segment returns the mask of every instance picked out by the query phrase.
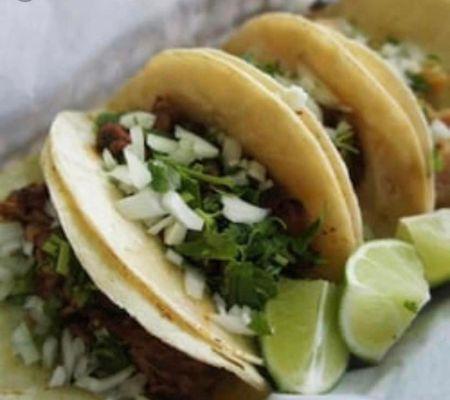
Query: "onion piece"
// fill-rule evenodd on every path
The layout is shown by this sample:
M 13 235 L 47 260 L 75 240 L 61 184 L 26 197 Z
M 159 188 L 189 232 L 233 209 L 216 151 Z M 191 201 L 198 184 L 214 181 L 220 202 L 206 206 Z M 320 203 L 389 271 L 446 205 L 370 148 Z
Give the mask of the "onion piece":
M 254 336 L 255 332 L 248 327 L 251 321 L 251 309 L 246 306 L 241 307 L 237 305 L 233 305 L 228 312 L 226 309 L 224 300 L 217 294 L 214 297 L 218 311 L 218 314 L 213 315 L 212 319 L 218 324 L 231 333 L 248 336 Z
M 100 393 L 105 392 L 112 389 L 121 384 L 129 378 L 134 372 L 134 368 L 131 366 L 105 378 L 100 379 L 92 377 L 85 377 L 78 380 L 75 383 L 76 386 L 83 388 L 94 393 Z
M 154 114 L 147 112 L 139 111 L 127 113 L 121 116 L 119 123 L 123 126 L 130 129 L 135 126 L 138 126 L 143 128 L 148 129 L 152 128 L 155 122 L 156 118 Z
M 222 154 L 224 161 L 227 166 L 236 166 L 239 162 L 242 156 L 242 148 L 239 142 L 233 138 L 229 137 L 225 137 L 224 140 L 222 150 Z
M 221 199 L 223 206 L 223 215 L 230 221 L 235 223 L 252 224 L 260 222 L 266 218 L 269 212 L 267 209 L 261 208 L 244 201 L 235 196 L 227 195 L 223 195 Z
M 184 141 L 188 143 L 192 146 L 194 152 L 197 159 L 214 158 L 219 155 L 219 150 L 213 145 L 201 137 L 194 134 L 179 126 L 177 126 L 175 132 L 175 137 L 181 140 L 180 142 Z
M 12 292 L 14 288 L 14 284 L 13 273 L 9 270 L 5 268 L 1 267 L 0 268 L 0 301 L 2 301 L 6 299 Z
M 161 219 L 152 225 L 148 231 L 150 234 L 154 235 L 158 235 L 161 231 L 175 222 L 175 221 L 174 217 L 170 216 L 164 217 L 166 218 Z
M 431 131 L 435 139 L 441 139 L 446 140 L 450 139 L 450 128 L 442 121 L 438 119 L 434 119 L 430 126 L 431 130 Z
M 20 223 L 14 222 L 0 222 L 0 248 L 6 247 L 2 253 L 6 253 L 12 249 L 12 251 L 19 249 L 22 245 L 24 232 L 22 227 Z
M 294 111 L 300 111 L 305 108 L 308 99 L 308 95 L 306 91 L 301 87 L 296 85 L 292 85 L 284 90 L 281 95 L 282 100 Z
M 151 182 L 151 174 L 145 163 L 136 156 L 133 152 L 129 150 L 129 145 L 124 151 L 125 158 L 129 171 L 129 176 L 132 183 L 138 190 L 142 189 L 146 186 Z
M 132 181 L 130 177 L 130 173 L 128 167 L 124 165 L 119 165 L 107 174 L 107 175 L 120 183 L 130 186 L 132 185 Z
M 201 231 L 203 227 L 204 223 L 203 219 L 196 213 L 192 210 L 178 193 L 174 191 L 168 191 L 163 195 L 162 199 L 162 203 L 165 208 L 172 215 L 180 222 L 185 225 L 188 229 L 197 231 Z
M 169 261 L 178 266 L 182 266 L 183 262 L 184 261 L 182 256 L 173 250 L 172 249 L 168 249 L 165 254 L 166 257 Z
M 186 293 L 192 298 L 200 301 L 203 297 L 206 285 L 205 277 L 197 270 L 191 267 L 186 267 L 184 278 L 184 285 Z
M 166 215 L 167 211 L 162 207 L 160 195 L 149 188 L 146 188 L 135 194 L 117 201 L 116 206 L 119 212 L 126 218 L 132 220 L 141 220 L 149 218 L 160 217 Z
M 44 367 L 48 368 L 49 369 L 53 366 L 56 360 L 58 349 L 58 341 L 55 337 L 51 336 L 50 336 L 46 338 L 42 347 L 42 360 Z
M 19 355 L 22 359 L 25 365 L 30 365 L 40 360 L 40 355 L 38 350 L 35 344 L 31 333 L 28 327 L 25 322 L 22 322 L 14 331 L 12 335 L 12 343 L 15 353 Z
M 261 164 L 256 161 L 253 160 L 248 163 L 248 175 L 256 180 L 260 182 L 264 182 L 266 179 L 266 175 L 267 171 L 265 167 Z
M 144 132 L 141 126 L 135 126 L 130 129 L 130 133 L 131 143 L 127 148 L 135 154 L 141 161 L 145 161 L 145 153 Z
M 153 134 L 147 134 L 147 143 L 149 147 L 158 152 L 165 153 L 172 153 L 177 150 L 178 146 L 178 142 L 174 140 L 158 135 Z
M 165 244 L 169 246 L 174 246 L 183 243 L 186 237 L 187 231 L 187 230 L 186 226 L 178 222 L 176 222 L 165 228 L 164 234 L 164 244 Z
M 61 366 L 56 367 L 48 384 L 49 388 L 59 387 L 65 385 L 67 381 L 67 375 L 65 370 L 63 366 L 59 365 Z
M 113 170 L 118 164 L 114 158 L 111 152 L 106 148 L 105 148 L 102 153 L 103 165 L 106 170 L 109 171 Z

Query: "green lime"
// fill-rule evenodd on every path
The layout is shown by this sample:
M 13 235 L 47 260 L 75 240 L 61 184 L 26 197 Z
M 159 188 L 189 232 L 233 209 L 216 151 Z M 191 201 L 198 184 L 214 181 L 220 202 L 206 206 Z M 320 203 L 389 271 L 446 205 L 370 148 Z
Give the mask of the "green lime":
M 302 281 L 284 280 L 280 283 L 278 296 L 269 301 L 266 307 L 266 317 L 273 331 L 272 335 L 264 336 L 261 340 L 263 353 L 269 371 L 276 382 L 280 390 L 286 392 L 310 394 L 320 393 L 328 390 L 334 385 L 346 369 L 349 353 L 340 335 L 337 320 L 337 313 L 339 301 L 339 294 L 337 288 L 331 283 L 324 281 Z
M 349 259 L 346 266 L 346 283 L 341 302 L 339 317 L 342 334 L 352 353 L 364 359 L 374 362 L 380 361 L 394 343 L 399 339 L 423 306 L 427 303 L 430 297 L 428 285 L 424 277 L 423 267 L 420 259 L 413 246 L 398 240 L 390 239 L 368 242 L 359 248 Z
M 397 237 L 414 245 L 424 264 L 425 272 L 425 276 L 432 288 L 450 280 L 450 209 L 443 209 L 433 213 L 404 218 L 400 221 L 397 233 Z

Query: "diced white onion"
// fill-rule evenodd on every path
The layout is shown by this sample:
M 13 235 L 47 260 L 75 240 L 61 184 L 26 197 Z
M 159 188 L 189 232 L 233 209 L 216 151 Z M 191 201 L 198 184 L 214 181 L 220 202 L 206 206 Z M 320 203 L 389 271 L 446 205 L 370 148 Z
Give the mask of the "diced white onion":
M 247 175 L 245 171 L 240 171 L 233 175 L 230 175 L 229 178 L 232 179 L 235 184 L 239 186 L 244 186 L 248 184 L 248 182 Z
M 441 139 L 446 140 L 450 139 L 450 127 L 449 127 L 442 121 L 438 119 L 435 119 L 431 124 L 431 130 L 435 139 Z
M 206 283 L 205 278 L 197 269 L 190 267 L 186 267 L 185 276 L 184 275 L 185 290 L 188 295 L 193 298 L 197 300 L 202 300 L 205 289 Z
M 166 257 L 169 261 L 178 266 L 181 266 L 183 263 L 183 257 L 172 249 L 168 249 L 165 254 Z
M 191 144 L 196 157 L 198 159 L 214 158 L 218 156 L 219 150 L 213 145 L 199 136 L 192 133 L 181 127 L 177 126 L 175 132 L 175 136 L 181 141 L 185 141 Z
M 84 377 L 76 381 L 75 384 L 77 386 L 85 389 L 94 393 L 100 393 L 105 392 L 114 388 L 118 386 L 129 378 L 134 372 L 134 368 L 130 366 L 112 375 L 102 379 L 91 377 Z
M 22 245 L 22 250 L 25 256 L 31 257 L 33 255 L 34 245 L 32 242 L 28 241 L 24 241 Z
M 284 90 L 281 95 L 282 98 L 292 110 L 296 111 L 300 111 L 305 108 L 308 99 L 308 95 L 306 91 L 301 87 L 297 85 L 292 85 Z
M 102 153 L 103 165 L 106 170 L 109 171 L 113 170 L 118 165 L 116 161 L 110 151 L 106 148 L 105 148 Z
M 62 349 L 62 353 L 63 363 L 67 378 L 70 379 L 73 373 L 75 365 L 76 359 L 76 354 L 74 350 L 72 335 L 68 329 L 65 329 L 63 332 L 61 345 Z
M 127 166 L 123 165 L 119 165 L 107 174 L 107 175 L 120 183 L 125 185 L 130 186 L 133 184 L 130 176 L 129 168 Z
M 171 153 L 177 150 L 178 146 L 178 145 L 177 141 L 158 135 L 154 134 L 148 134 L 147 137 L 147 143 L 149 147 L 158 152 L 165 153 Z
M 65 370 L 63 366 L 59 365 L 61 366 L 56 367 L 48 384 L 49 388 L 59 387 L 65 385 L 68 379 L 67 380 L 67 375 Z
M 151 113 L 147 112 L 139 111 L 135 111 L 137 112 L 132 112 L 122 115 L 119 121 L 120 124 L 130 129 L 135 126 L 138 126 L 143 128 L 148 129 L 152 128 L 156 119 L 155 115 Z
M 248 175 L 256 180 L 260 182 L 264 182 L 266 178 L 266 172 L 267 172 L 265 167 L 256 161 L 250 161 L 248 167 Z
M 164 235 L 164 243 L 169 246 L 174 246 L 183 243 L 186 237 L 187 231 L 187 230 L 186 226 L 179 222 L 176 222 L 165 228 Z
M 139 396 L 145 391 L 145 387 L 147 383 L 147 380 L 144 374 L 139 373 L 129 378 L 120 385 L 119 391 L 122 396 L 127 399 L 146 400 L 145 396 Z
M 157 222 L 152 225 L 148 231 L 150 234 L 154 235 L 158 235 L 161 231 L 175 222 L 175 221 L 174 217 L 170 216 L 161 219 Z
M 146 188 L 135 194 L 117 201 L 116 206 L 119 212 L 126 218 L 132 220 L 141 220 L 150 218 L 160 217 L 168 213 L 162 206 L 160 195 L 149 188 Z
M 222 150 L 222 154 L 224 162 L 228 166 L 236 166 L 239 162 L 242 156 L 242 148 L 239 142 L 233 138 L 227 136 L 224 139 Z
M 273 181 L 269 179 L 260 184 L 259 187 L 260 190 L 263 191 L 267 190 L 273 187 L 274 185 Z
M 48 329 L 51 323 L 50 319 L 49 319 L 44 310 L 44 301 L 40 297 L 36 296 L 29 296 L 24 304 L 24 308 L 28 313 L 31 318 L 36 325 L 34 328 L 35 333 L 40 334 L 44 334 Z
M 12 343 L 15 353 L 21 357 L 25 365 L 30 365 L 40 360 L 40 355 L 38 350 L 35 344 L 30 331 L 28 327 L 25 322 L 22 322 L 14 331 L 12 335 Z
M 225 195 L 221 197 L 221 199 L 223 206 L 223 214 L 226 218 L 232 222 L 237 223 L 252 224 L 260 222 L 266 218 L 268 214 L 268 210 L 263 208 L 258 207 L 251 204 L 242 200 L 235 196 Z
M 162 203 L 168 212 L 172 215 L 180 222 L 185 225 L 188 229 L 197 231 L 201 231 L 203 227 L 204 222 L 202 218 L 192 210 L 178 193 L 174 191 L 168 191 L 163 195 L 162 199 Z
M 177 148 L 174 152 L 170 153 L 170 158 L 175 161 L 184 165 L 188 165 L 192 163 L 192 162 L 196 160 L 196 155 L 191 141 L 187 140 L 179 140 Z
M 0 257 L 6 256 L 22 248 L 23 240 L 23 229 L 19 223 L 13 222 L 0 222 Z
M 43 345 L 42 350 L 42 360 L 44 367 L 48 368 L 49 369 L 53 366 L 56 360 L 58 349 L 58 342 L 56 338 L 52 336 L 48 336 L 50 337 L 47 337 Z
M 130 129 L 130 133 L 131 143 L 127 148 L 135 154 L 141 161 L 145 161 L 145 153 L 144 132 L 141 126 L 135 126 Z
M 132 152 L 127 147 L 124 151 L 126 162 L 129 169 L 129 176 L 132 183 L 138 190 L 142 189 L 146 186 L 151 182 L 151 174 L 145 162 L 141 160 Z
M 89 364 L 89 360 L 87 356 L 83 355 L 77 360 L 76 365 L 74 371 L 74 378 L 78 380 L 88 375 L 89 374 L 89 370 L 88 368 Z
M 251 321 L 251 311 L 249 307 L 245 306 L 241 307 L 236 304 L 227 311 L 224 302 L 222 298 L 216 294 L 214 297 L 218 311 L 218 314 L 213 315 L 213 319 L 216 323 L 220 325 L 229 332 L 234 334 L 250 336 L 254 336 L 256 334 L 248 326 Z
M 14 286 L 13 273 L 9 270 L 5 269 L 7 268 L 0 267 L 0 301 L 2 301 L 6 299 L 12 292 L 14 288 Z

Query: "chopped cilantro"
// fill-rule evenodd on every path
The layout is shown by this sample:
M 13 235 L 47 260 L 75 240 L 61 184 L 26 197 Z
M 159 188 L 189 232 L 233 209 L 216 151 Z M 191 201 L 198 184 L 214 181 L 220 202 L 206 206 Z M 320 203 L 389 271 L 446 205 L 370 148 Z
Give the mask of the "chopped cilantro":
M 332 141 L 344 160 L 347 161 L 349 157 L 353 154 L 357 154 L 359 153 L 358 149 L 356 145 L 356 141 L 354 133 L 350 125 L 345 122 L 341 122 L 338 126 L 335 132 L 331 137 Z
M 243 59 L 247 62 L 253 65 L 257 68 L 271 76 L 281 75 L 282 77 L 283 73 L 280 63 L 277 61 L 269 61 L 263 62 L 256 60 L 255 56 L 249 53 L 242 55 Z
M 62 241 L 59 246 L 59 250 L 56 265 L 56 271 L 60 274 L 64 276 L 68 276 L 69 272 L 70 254 L 70 247 L 67 241 Z
M 99 128 L 108 123 L 118 123 L 121 115 L 122 114 L 110 112 L 102 112 L 96 117 L 95 121 L 95 125 Z
M 444 161 L 442 155 L 439 151 L 438 148 L 435 147 L 433 151 L 432 158 L 432 162 L 433 170 L 438 173 L 443 171 L 444 167 Z
M 252 319 L 249 325 L 249 328 L 253 330 L 258 336 L 263 336 L 270 335 L 272 334 L 272 330 L 268 321 L 267 320 L 266 316 L 263 312 L 253 311 L 252 315 Z
M 406 74 L 410 86 L 415 93 L 422 94 L 427 94 L 430 90 L 430 86 L 422 74 L 418 73 L 408 72 Z
M 180 177 L 178 173 L 171 167 L 165 163 L 157 160 L 155 161 L 150 161 L 149 166 L 152 176 L 151 186 L 156 192 L 164 193 L 171 189 L 177 189 L 180 184 Z
M 277 294 L 277 282 L 275 277 L 269 272 L 258 268 L 250 262 L 237 262 L 235 261 L 228 264 L 225 270 L 224 284 L 223 289 L 221 294 L 229 304 L 247 305 L 253 309 L 257 310 L 261 310 L 269 299 L 273 297 Z
M 92 351 L 93 356 L 97 359 L 98 365 L 102 366 L 103 372 L 107 375 L 113 374 L 125 368 L 131 364 L 131 361 L 125 347 L 122 344 L 122 343 L 109 334 L 106 330 L 100 330 L 95 333 L 96 339 L 93 346 Z
M 418 312 L 418 306 L 416 302 L 414 301 L 410 301 L 408 300 L 403 303 L 403 304 L 406 309 L 411 312 L 415 314 Z

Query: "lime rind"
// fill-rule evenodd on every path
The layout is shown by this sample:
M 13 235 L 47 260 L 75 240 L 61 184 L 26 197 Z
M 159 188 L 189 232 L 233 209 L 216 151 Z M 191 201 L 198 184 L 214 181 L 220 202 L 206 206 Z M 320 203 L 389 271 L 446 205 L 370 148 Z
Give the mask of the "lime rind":
M 400 221 L 397 232 L 397 238 L 413 244 L 422 260 L 425 268 L 425 276 L 431 287 L 436 287 L 450 281 L 450 209 L 442 209 L 432 213 L 404 218 Z
M 283 280 L 280 285 L 279 295 L 267 304 L 266 313 L 268 320 L 274 331 L 272 336 L 263 337 L 261 341 L 264 356 L 269 370 L 280 390 L 292 393 L 315 394 L 324 392 L 331 389 L 346 369 L 348 358 L 348 351 L 340 335 L 337 322 L 339 295 L 337 288 L 331 283 L 324 281 L 297 281 Z
M 422 264 L 413 246 L 395 239 L 387 239 L 369 242 L 359 248 L 348 260 L 346 268 L 346 283 L 342 297 L 339 315 L 339 322 L 343 336 L 352 353 L 365 360 L 372 362 L 377 362 L 381 360 L 392 346 L 403 334 L 420 310 L 430 299 L 429 288 L 424 276 Z

